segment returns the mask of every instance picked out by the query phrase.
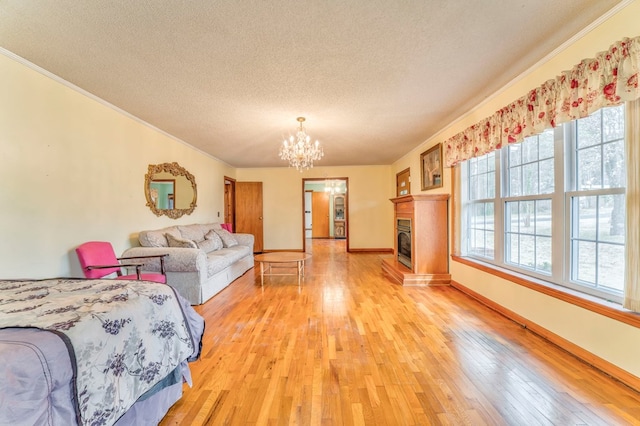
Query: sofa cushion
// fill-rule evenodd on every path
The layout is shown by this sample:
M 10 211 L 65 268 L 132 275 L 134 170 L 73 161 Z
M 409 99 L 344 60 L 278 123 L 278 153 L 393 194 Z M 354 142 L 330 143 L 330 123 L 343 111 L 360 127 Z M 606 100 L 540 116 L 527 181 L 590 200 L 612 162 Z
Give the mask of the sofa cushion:
M 199 225 L 201 228 L 204 235 L 205 235 L 210 231 L 214 229 L 220 229 L 221 227 L 220 223 L 216 223 L 201 224 Z
M 141 231 L 138 238 L 141 246 L 146 247 L 168 247 L 169 245 L 167 240 L 165 234 L 170 234 L 177 238 L 181 238 L 180 230 L 175 226 L 165 228 L 156 230 L 145 231 Z
M 188 248 L 198 248 L 198 247 L 194 241 L 188 239 L 182 238 L 177 238 L 172 235 L 173 234 L 167 233 L 166 236 L 167 242 L 168 240 L 169 247 Z
M 230 265 L 250 254 L 250 247 L 237 245 L 229 248 L 224 248 L 211 252 L 207 254 L 207 276 L 209 277 L 221 271 Z
M 214 229 L 214 233 L 215 231 L 220 237 L 222 239 L 223 245 L 226 248 L 233 247 L 237 245 L 238 245 L 238 241 L 236 239 L 230 232 L 225 229 Z
M 182 238 L 194 241 L 201 241 L 205 239 L 204 237 L 205 233 L 203 227 L 198 224 L 193 224 L 195 225 L 179 226 L 177 227 L 181 234 Z

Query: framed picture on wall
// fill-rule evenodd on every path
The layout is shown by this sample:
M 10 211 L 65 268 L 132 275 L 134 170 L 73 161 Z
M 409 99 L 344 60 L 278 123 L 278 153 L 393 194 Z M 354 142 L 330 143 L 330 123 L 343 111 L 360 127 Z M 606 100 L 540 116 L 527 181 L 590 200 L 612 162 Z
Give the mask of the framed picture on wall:
M 421 190 L 427 190 L 444 186 L 443 185 L 442 178 L 442 148 L 441 144 L 437 144 L 420 155 L 421 175 Z
M 410 168 L 407 168 L 402 171 L 396 174 L 396 189 L 397 187 L 396 195 L 398 197 L 410 194 Z

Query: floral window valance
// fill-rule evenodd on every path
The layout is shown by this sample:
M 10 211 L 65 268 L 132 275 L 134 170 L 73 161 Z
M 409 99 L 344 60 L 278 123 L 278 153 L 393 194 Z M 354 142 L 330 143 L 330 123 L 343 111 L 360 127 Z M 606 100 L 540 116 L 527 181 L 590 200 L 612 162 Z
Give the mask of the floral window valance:
M 467 159 L 485 154 L 508 144 L 520 142 L 527 136 L 540 133 L 545 129 L 586 116 L 603 107 L 615 105 L 640 98 L 640 90 L 638 82 L 640 67 L 640 36 L 631 39 L 626 38 L 612 45 L 609 50 L 598 54 L 595 58 L 586 59 L 569 71 L 565 71 L 559 76 L 542 84 L 514 102 L 504 107 L 489 117 L 457 134 L 444 142 L 445 165 L 449 167 Z

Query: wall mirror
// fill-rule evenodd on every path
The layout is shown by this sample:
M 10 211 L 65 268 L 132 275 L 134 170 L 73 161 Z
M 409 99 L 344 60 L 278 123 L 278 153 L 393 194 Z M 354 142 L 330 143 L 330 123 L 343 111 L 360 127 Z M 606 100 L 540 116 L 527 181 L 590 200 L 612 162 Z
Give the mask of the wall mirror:
M 197 196 L 197 188 L 194 176 L 175 162 L 148 166 L 148 172 L 145 176 L 145 194 L 147 202 L 146 204 L 156 216 L 166 215 L 171 218 L 176 219 L 186 214 L 191 214 L 194 210 L 196 206 Z

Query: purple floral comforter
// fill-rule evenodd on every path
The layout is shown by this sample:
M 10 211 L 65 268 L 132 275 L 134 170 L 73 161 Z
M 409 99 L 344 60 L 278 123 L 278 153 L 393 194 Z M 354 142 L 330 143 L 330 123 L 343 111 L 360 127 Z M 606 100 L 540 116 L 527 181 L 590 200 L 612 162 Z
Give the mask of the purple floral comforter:
M 5 399 L 7 392 L 24 392 L 26 378 L 30 377 L 27 372 L 33 369 L 43 384 L 42 393 L 69 378 L 57 377 L 58 370 L 42 360 L 46 355 L 32 343 L 19 341 L 17 332 L 21 328 L 51 331 L 38 336 L 49 335 L 49 344 L 55 345 L 62 341 L 67 347 L 73 366 L 72 395 L 52 396 L 48 398 L 68 398 L 74 401 L 77 422 L 86 425 L 111 425 L 133 405 L 138 398 L 171 372 L 185 360 L 195 360 L 199 355 L 199 338 L 194 340 L 179 297 L 170 286 L 140 281 L 52 279 L 37 281 L 0 281 L 0 330 L 0 343 L 0 358 L 8 359 L 6 351 L 19 356 L 22 361 L 7 371 L 0 389 L 0 407 L 3 399 L 20 400 L 15 395 Z M 51 333 L 59 335 L 55 340 L 50 338 Z M 193 320 L 194 313 L 189 312 L 187 316 Z

